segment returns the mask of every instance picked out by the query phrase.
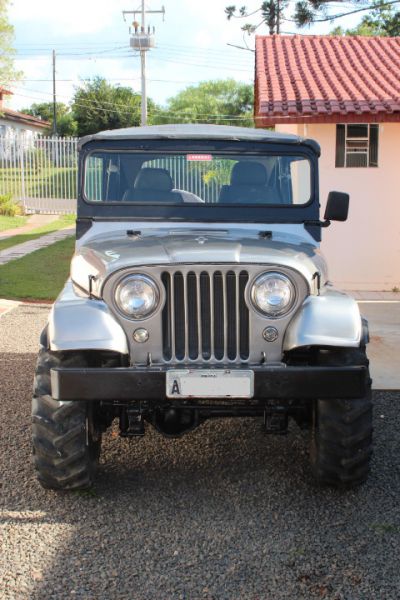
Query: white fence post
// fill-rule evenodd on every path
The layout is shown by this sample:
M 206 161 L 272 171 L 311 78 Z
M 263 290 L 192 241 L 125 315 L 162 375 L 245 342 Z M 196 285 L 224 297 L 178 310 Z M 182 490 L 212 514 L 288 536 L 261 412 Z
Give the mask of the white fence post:
M 24 154 L 23 143 L 21 143 L 19 149 L 20 166 L 21 174 L 21 198 L 25 201 L 26 194 L 25 179 L 25 167 Z M 24 141 L 22 135 L 21 138 L 22 142 Z

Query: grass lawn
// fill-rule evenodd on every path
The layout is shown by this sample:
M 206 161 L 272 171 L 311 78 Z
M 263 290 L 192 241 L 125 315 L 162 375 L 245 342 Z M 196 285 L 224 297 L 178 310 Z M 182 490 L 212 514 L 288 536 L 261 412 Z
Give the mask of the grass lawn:
M 57 220 L 23 234 L 19 234 L 3 240 L 0 240 L 0 251 L 11 247 L 18 244 L 36 239 L 46 234 L 52 233 L 75 223 L 76 216 L 72 215 L 63 215 Z
M 25 224 L 28 218 L 24 216 L 20 216 L 12 217 L 0 215 L 0 232 L 10 229 L 13 229 L 21 226 Z
M 37 169 L 31 169 L 27 163 L 25 166 L 25 189 L 22 193 L 21 173 L 21 169 L 4 168 L 0 170 L 0 179 L 3 183 L 2 188 L 16 197 L 28 196 L 39 197 L 44 196 L 57 199 L 67 197 L 72 198 L 76 198 L 77 186 L 77 167 L 71 167 L 62 168 L 52 167 L 41 167 Z
M 22 258 L 0 266 L 0 298 L 34 300 L 46 300 L 53 301 L 57 297 L 69 275 L 71 257 L 74 251 L 75 237 L 71 237 L 44 248 L 36 251 Z

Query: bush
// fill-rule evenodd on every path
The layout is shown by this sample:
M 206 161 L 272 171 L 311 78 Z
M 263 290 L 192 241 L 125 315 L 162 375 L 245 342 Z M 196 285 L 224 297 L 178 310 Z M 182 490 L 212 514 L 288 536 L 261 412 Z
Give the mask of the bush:
M 23 208 L 12 199 L 11 195 L 0 195 L 0 215 L 13 217 L 23 215 Z

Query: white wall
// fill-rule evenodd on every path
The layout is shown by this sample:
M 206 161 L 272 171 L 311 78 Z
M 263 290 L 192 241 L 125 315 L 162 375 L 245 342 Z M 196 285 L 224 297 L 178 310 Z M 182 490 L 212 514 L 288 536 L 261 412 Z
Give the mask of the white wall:
M 34 136 L 38 134 L 43 134 L 43 127 L 36 127 L 35 125 L 21 124 L 14 121 L 9 120 L 5 117 L 0 117 L 0 135 L 2 132 L 4 126 L 5 128 L 3 134 L 7 135 L 22 134 L 22 133 L 28 137 Z
M 335 223 L 323 231 L 322 250 L 328 260 L 330 278 L 339 288 L 357 290 L 390 290 L 395 286 L 400 287 L 400 123 L 382 123 L 379 129 L 379 155 L 377 168 L 335 168 L 336 124 L 277 125 L 275 130 L 293 133 L 316 139 L 321 144 L 320 175 L 321 212 L 322 216 L 329 190 L 343 191 L 350 194 L 350 214 L 347 223 Z

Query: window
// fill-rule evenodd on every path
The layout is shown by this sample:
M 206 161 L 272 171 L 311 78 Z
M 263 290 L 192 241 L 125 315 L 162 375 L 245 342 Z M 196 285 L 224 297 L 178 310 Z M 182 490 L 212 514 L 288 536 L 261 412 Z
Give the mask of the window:
M 187 203 L 206 205 L 304 205 L 309 202 L 311 195 L 311 164 L 305 156 L 284 154 L 280 155 L 240 154 L 199 152 L 193 153 L 149 153 L 122 151 L 98 151 L 88 156 L 85 166 L 85 197 L 92 202 L 126 202 L 140 204 L 154 204 L 167 203 L 173 205 Z
M 378 167 L 378 147 L 379 125 L 375 124 L 338 124 L 336 131 L 336 167 Z

